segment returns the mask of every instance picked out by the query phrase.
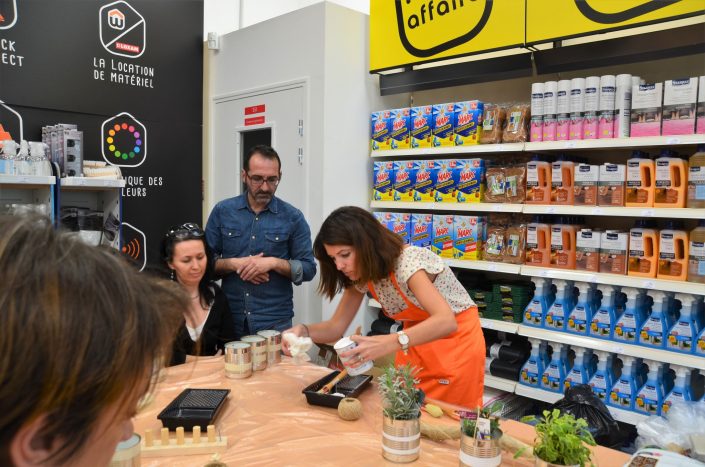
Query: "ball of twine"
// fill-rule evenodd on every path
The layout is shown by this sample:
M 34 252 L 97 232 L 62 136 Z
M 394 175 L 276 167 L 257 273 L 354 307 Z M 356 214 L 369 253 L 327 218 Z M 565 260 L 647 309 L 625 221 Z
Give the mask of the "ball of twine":
M 341 400 L 338 406 L 338 411 L 339 415 L 343 420 L 352 421 L 359 419 L 362 415 L 363 411 L 361 402 L 357 398 L 348 398 Z

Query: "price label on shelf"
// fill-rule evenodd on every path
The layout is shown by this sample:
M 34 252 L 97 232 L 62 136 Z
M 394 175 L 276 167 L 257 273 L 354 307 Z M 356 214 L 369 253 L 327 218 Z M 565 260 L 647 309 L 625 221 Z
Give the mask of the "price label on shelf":
M 488 271 L 496 272 L 498 270 L 498 266 L 495 264 L 491 263 L 488 267 Z
M 29 179 L 26 177 L 20 177 L 19 179 L 19 183 L 28 183 Z
M 549 214 L 552 214 L 556 212 L 556 208 L 554 207 L 547 207 L 545 212 Z
M 651 289 L 652 289 L 655 287 L 655 283 L 653 281 L 649 280 L 645 280 L 644 282 L 643 280 L 642 288 Z
M 591 213 L 594 215 L 600 215 L 604 213 L 603 209 L 601 208 L 594 208 Z
M 681 142 L 680 138 L 674 137 L 670 138 L 668 138 L 666 142 L 667 142 L 668 145 L 673 145 L 680 144 Z
M 571 149 L 576 147 L 576 143 L 573 141 L 567 141 L 564 146 L 567 149 Z
M 596 275 L 591 275 L 587 278 L 587 282 L 596 283 L 597 283 L 598 279 Z
M 549 272 L 545 270 L 543 270 L 539 273 L 540 277 L 549 277 Z
M 641 213 L 642 217 L 653 217 L 654 215 L 654 210 L 652 209 L 644 209 L 646 210 L 642 210 Z
M 492 206 L 492 210 L 496 212 L 501 211 L 502 211 L 502 205 L 500 204 L 495 204 Z

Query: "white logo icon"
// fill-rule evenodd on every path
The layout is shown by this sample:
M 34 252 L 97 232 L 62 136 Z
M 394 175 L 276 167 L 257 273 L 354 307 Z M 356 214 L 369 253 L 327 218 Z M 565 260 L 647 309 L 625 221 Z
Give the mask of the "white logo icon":
M 107 14 L 108 18 L 108 22 L 111 28 L 118 30 L 123 30 L 125 26 L 125 15 L 118 9 L 112 9 Z
M 16 24 L 17 18 L 17 0 L 7 0 L 4 2 L 0 2 L 0 6 L 4 7 L 0 9 L 0 30 L 10 29 Z
M 99 10 L 99 23 L 100 39 L 103 46 L 107 51 L 115 55 L 131 58 L 141 57 L 146 47 L 146 22 L 144 17 L 134 8 L 124 0 L 119 0 L 104 6 Z

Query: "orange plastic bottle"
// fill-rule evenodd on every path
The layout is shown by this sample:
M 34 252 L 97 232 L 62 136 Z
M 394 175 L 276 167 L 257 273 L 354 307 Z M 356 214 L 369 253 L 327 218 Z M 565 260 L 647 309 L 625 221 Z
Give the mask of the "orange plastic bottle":
M 689 249 L 688 234 L 683 229 L 683 222 L 679 220 L 669 220 L 666 225 L 666 229 L 660 231 L 659 238 L 659 256 L 657 278 L 671 280 L 686 280 L 688 267 Z
M 535 216 L 532 222 L 527 225 L 526 256 L 526 265 L 542 267 L 550 267 L 551 261 L 550 225 L 546 223 L 546 218 L 543 216 Z
M 688 162 L 678 157 L 674 151 L 666 149 L 661 151 L 661 156 L 656 159 L 655 180 L 655 190 L 654 207 L 661 208 L 682 208 L 686 207 Z
M 561 156 L 558 161 L 551 164 L 551 191 L 550 204 L 559 205 L 574 205 L 574 174 L 575 166 L 574 162 L 565 160 Z
M 572 218 L 558 218 L 557 222 L 551 226 L 551 267 L 565 269 L 575 269 L 576 263 L 576 244 L 578 227 Z
M 531 204 L 542 204 L 546 205 L 550 204 L 551 188 L 551 165 L 547 162 L 539 160 L 537 156 L 534 156 L 533 160 L 527 164 L 527 184 L 526 203 Z
M 653 207 L 654 203 L 655 183 L 655 164 L 646 152 L 638 151 L 633 151 L 632 156 L 627 162 L 627 184 L 625 206 L 630 207 Z
M 659 236 L 658 232 L 655 228 L 656 224 L 654 220 L 639 219 L 630 231 L 629 244 L 628 275 L 633 276 L 655 278 L 657 274 L 658 260 L 658 246 Z

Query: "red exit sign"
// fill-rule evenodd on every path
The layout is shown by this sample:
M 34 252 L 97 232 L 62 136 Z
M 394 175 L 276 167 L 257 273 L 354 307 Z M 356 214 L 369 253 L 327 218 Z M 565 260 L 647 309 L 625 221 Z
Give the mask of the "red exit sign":
M 245 118 L 244 122 L 245 126 L 257 125 L 266 123 L 265 122 L 265 117 L 263 116 L 256 116 L 258 117 Z
M 259 105 L 245 107 L 244 112 L 245 115 L 251 115 L 265 112 L 265 104 L 261 104 Z

